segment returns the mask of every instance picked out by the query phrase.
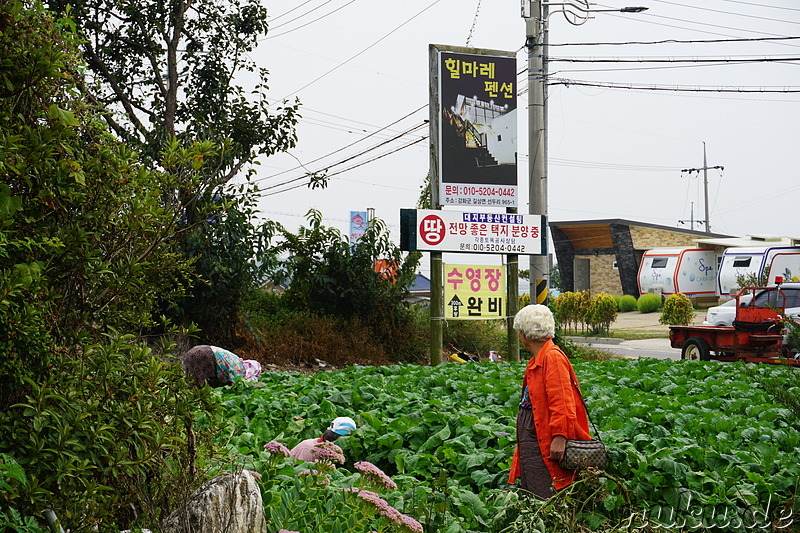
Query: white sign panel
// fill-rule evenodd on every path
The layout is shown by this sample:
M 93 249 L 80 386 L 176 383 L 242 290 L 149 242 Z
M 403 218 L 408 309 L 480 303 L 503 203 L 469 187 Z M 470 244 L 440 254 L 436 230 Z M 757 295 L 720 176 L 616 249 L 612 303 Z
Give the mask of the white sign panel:
M 541 255 L 546 254 L 545 223 L 541 215 L 446 211 L 440 210 L 416 210 L 416 236 L 415 243 L 417 251 L 427 251 Z

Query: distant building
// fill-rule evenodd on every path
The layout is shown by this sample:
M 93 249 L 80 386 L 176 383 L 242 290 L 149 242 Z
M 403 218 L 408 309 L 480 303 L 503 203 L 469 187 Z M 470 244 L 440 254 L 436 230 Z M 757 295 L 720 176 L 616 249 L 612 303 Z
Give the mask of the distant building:
M 725 239 L 731 236 L 620 219 L 555 222 L 549 223 L 562 285 L 564 291 L 577 291 L 588 290 L 594 294 L 602 292 L 614 295 L 640 295 L 637 280 L 639 266 L 645 251 L 661 247 L 688 247 L 695 246 L 707 239 Z

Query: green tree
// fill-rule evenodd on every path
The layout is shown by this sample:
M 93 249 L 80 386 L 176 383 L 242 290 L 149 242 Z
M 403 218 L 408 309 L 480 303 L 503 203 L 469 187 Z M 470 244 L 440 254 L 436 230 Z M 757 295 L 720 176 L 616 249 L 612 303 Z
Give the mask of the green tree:
M 267 70 L 257 66 L 250 56 L 267 30 L 267 11 L 262 2 L 255 0 L 147 0 L 123 3 L 115 0 L 48 0 L 47 5 L 56 12 L 69 14 L 84 39 L 82 48 L 94 82 L 81 83 L 80 90 L 95 101 L 112 107 L 104 113 L 105 120 L 124 141 L 138 150 L 154 164 L 160 161 L 159 153 L 165 143 L 176 137 L 184 146 L 200 140 L 231 141 L 223 155 L 207 174 L 198 192 L 226 183 L 250 165 L 257 156 L 268 156 L 294 146 L 297 103 L 271 107 L 267 100 Z M 234 80 L 252 79 L 250 92 Z
M 318 314 L 350 319 L 356 318 L 373 329 L 377 337 L 387 343 L 402 346 L 403 329 L 412 321 L 406 301 L 409 286 L 413 282 L 419 258 L 418 254 L 404 255 L 390 239 L 384 223 L 378 219 L 371 221 L 362 237 L 353 245 L 338 229 L 322 226 L 322 214 L 312 209 L 307 216 L 309 225 L 294 234 L 276 225 L 283 241 L 277 245 L 276 252 L 287 257 L 277 275 L 277 281 L 288 280 L 289 285 L 284 296 L 287 303 L 295 309 L 307 309 Z M 384 274 L 376 271 L 377 261 L 389 268 Z
M 207 391 L 189 391 L 179 365 L 170 364 L 170 347 L 155 355 L 134 335 L 152 324 L 152 306 L 188 275 L 189 264 L 174 252 L 174 240 L 182 212 L 171 191 L 196 186 L 202 161 L 213 160 L 213 144 L 168 145 L 163 152 L 165 167 L 179 166 L 181 173 L 153 171 L 140 164 L 136 154 L 109 132 L 100 109 L 80 98 L 82 63 L 70 21 L 57 21 L 37 3 L 0 2 L 0 281 L 0 451 L 25 470 L 12 489 L 0 486 L 0 509 L 16 509 L 26 517 L 40 516 L 46 505 L 54 505 L 66 529 L 108 529 L 129 525 L 136 515 L 152 526 L 180 493 L 175 487 L 192 488 L 195 446 L 192 409 L 209 407 Z

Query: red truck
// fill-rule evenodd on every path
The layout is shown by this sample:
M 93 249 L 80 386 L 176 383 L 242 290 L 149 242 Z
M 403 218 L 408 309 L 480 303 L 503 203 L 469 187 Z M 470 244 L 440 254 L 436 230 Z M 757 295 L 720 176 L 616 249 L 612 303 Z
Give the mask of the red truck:
M 731 327 L 709 326 L 670 326 L 670 340 L 672 348 L 681 348 L 681 358 L 685 359 L 706 361 L 710 360 L 758 362 L 795 365 L 800 366 L 800 355 L 785 343 L 785 326 L 783 316 L 787 306 L 787 295 L 779 283 L 773 287 L 748 287 L 741 290 L 736 296 L 736 317 Z

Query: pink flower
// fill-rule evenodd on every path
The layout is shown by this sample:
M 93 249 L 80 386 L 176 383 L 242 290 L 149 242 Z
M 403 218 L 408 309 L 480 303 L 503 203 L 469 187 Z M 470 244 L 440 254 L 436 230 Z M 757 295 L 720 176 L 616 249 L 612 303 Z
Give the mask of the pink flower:
M 368 481 L 377 486 L 384 487 L 390 490 L 397 490 L 397 486 L 395 482 L 390 479 L 384 472 L 370 462 L 362 461 L 354 463 L 354 468 L 360 471 L 363 477 Z
M 296 531 L 292 531 L 284 529 L 281 529 L 277 532 L 280 533 L 300 533 Z
M 264 445 L 264 449 L 271 453 L 275 455 L 282 455 L 287 458 L 290 454 L 290 450 L 283 444 L 273 440 L 269 442 Z
M 390 519 L 399 525 L 402 525 L 401 517 L 403 516 L 398 510 L 391 506 L 382 498 L 377 493 L 367 490 L 362 490 L 358 493 L 358 497 L 364 501 L 372 505 L 378 510 L 380 514 Z
M 343 464 L 345 461 L 344 455 L 340 447 L 329 441 L 324 441 L 311 448 L 311 453 L 314 458 L 315 462 L 322 462 Z
M 423 533 L 423 527 L 418 521 L 411 517 L 406 515 L 401 515 L 401 526 L 406 529 L 414 533 Z
M 262 477 L 262 476 L 259 472 L 251 470 L 248 470 L 248 472 L 250 472 L 256 480 L 261 481 Z

